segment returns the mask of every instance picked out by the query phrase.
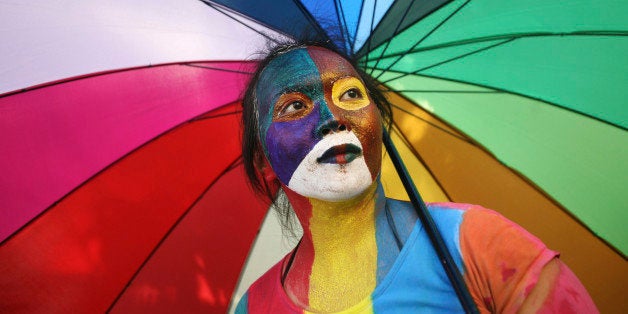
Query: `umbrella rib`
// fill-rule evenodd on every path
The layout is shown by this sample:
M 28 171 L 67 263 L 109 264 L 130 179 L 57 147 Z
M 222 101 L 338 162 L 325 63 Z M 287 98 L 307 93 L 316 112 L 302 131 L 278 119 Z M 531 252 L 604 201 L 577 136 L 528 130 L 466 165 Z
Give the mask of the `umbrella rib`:
M 373 11 L 371 16 L 370 27 L 370 32 L 366 43 L 369 51 L 370 51 L 371 47 L 371 41 L 373 33 L 374 22 L 375 12 L 376 8 L 377 0 L 374 0 L 373 5 Z M 367 53 L 365 63 L 364 61 L 363 65 L 365 68 L 368 63 L 368 55 Z
M 493 35 L 480 37 L 470 38 L 423 47 L 418 48 L 414 48 L 405 52 L 396 52 L 380 57 L 383 59 L 398 57 L 421 52 L 470 44 L 505 39 L 520 39 L 538 37 L 561 37 L 582 36 L 603 37 L 601 36 L 616 37 L 628 36 L 628 32 L 624 31 L 606 31 L 588 30 L 586 31 L 564 32 L 555 33 L 547 32 L 539 32 L 517 33 Z
M 426 34 L 407 51 L 406 51 L 396 60 L 387 66 L 386 70 L 379 74 L 376 78 L 377 79 L 384 73 L 390 69 L 393 66 L 407 54 L 415 48 L 447 22 L 455 15 L 463 9 L 471 0 L 467 0 L 455 10 L 452 12 L 444 19 L 433 28 Z M 391 42 L 389 40 L 387 44 Z M 376 64 L 375 66 L 377 66 L 377 62 Z
M 352 56 L 355 56 L 356 53 L 355 48 L 355 44 L 357 40 L 358 31 L 361 23 L 362 17 L 363 12 L 365 4 L 365 1 L 362 1 L 362 5 L 360 6 L 360 10 L 358 14 L 358 16 L 356 28 L 356 32 L 354 37 L 350 44 L 350 52 Z M 374 0 L 375 4 L 377 0 Z
M 319 35 L 321 35 L 323 39 L 330 42 L 335 45 L 335 43 L 331 40 L 329 36 L 325 31 L 324 29 L 317 20 L 318 19 L 314 18 L 307 8 L 300 2 L 301 1 L 296 0 L 291 1 L 294 3 L 301 12 L 307 19 L 311 26 L 312 25 L 313 25 Z
M 371 45 L 373 36 L 375 33 L 374 25 L 375 13 L 377 6 L 377 0 L 374 0 L 373 5 L 373 11 L 371 17 L 370 26 L 370 30 L 369 35 L 366 41 L 367 49 L 367 51 L 371 51 Z M 369 55 L 367 52 L 366 56 L 366 60 L 364 64 L 365 67 L 368 63 L 368 59 Z M 388 14 L 390 13 L 390 9 L 385 12 L 385 13 L 384 17 L 389 15 Z M 382 20 L 384 19 L 383 17 Z
M 199 119 L 204 115 L 216 109 L 215 107 L 214 109 L 198 115 L 198 116 L 174 126 L 151 139 L 125 154 L 109 164 L 105 167 L 94 174 L 54 202 L 10 235 L 0 242 L 0 247 L 9 241 L 15 236 L 35 222 L 45 214 L 75 192 L 106 171 L 130 155 L 157 140 L 163 136 L 195 119 Z M 233 102 L 225 105 L 226 106 L 233 105 L 237 102 Z M 223 115 L 216 115 L 215 117 L 227 115 L 229 114 L 225 114 Z M 237 113 L 235 112 L 230 114 Z
M 105 313 L 109 313 L 139 274 L 144 267 L 165 241 L 181 222 L 210 189 L 216 183 L 227 173 L 232 170 L 237 166 L 242 163 L 242 156 L 240 155 L 225 168 L 205 189 L 199 196 L 183 213 L 163 236 L 148 255 L 136 271 L 113 301 Z
M 460 83 L 469 84 L 476 86 L 494 90 L 500 93 L 506 93 L 539 101 L 543 102 L 561 109 L 593 119 L 601 123 L 615 127 L 621 130 L 627 131 L 628 129 L 623 126 L 603 119 L 575 109 L 547 100 L 529 95 L 518 93 L 518 92 L 496 87 L 481 84 L 473 83 L 468 82 L 460 80 L 432 75 L 420 74 L 414 74 L 405 72 L 393 71 L 399 73 L 404 73 L 404 76 L 409 75 L 416 75 L 443 80 Z
M 189 122 L 192 122 L 206 120 L 222 117 L 227 116 L 238 114 L 242 112 L 242 110 L 237 110 L 233 112 L 224 113 L 213 115 L 208 115 L 210 116 L 205 115 L 189 120 Z
M 403 22 L 407 15 L 410 11 L 410 9 L 414 3 L 415 0 L 412 0 L 403 14 L 401 18 L 397 24 L 393 33 L 392 36 L 393 37 L 397 35 L 400 28 Z M 376 64 L 373 66 L 376 67 L 378 66 L 380 60 L 389 46 L 391 41 L 387 40 L 385 46 L 381 52 L 380 57 L 376 59 Z M 375 77 L 376 80 L 379 77 Z
M 584 223 L 559 202 L 553 198 L 553 197 L 522 173 L 506 164 L 499 159 L 490 151 L 480 143 L 474 141 L 469 136 L 467 139 L 461 138 L 461 140 L 467 142 L 493 158 L 497 162 L 522 180 L 531 187 L 549 200 L 580 225 L 582 226 L 608 247 L 619 255 L 625 257 L 623 253 L 609 242 L 595 233 L 588 225 Z M 423 119 L 411 113 L 404 110 L 397 105 L 393 104 L 392 105 L 414 117 L 429 123 Z M 451 133 L 432 124 L 435 127 L 460 139 L 460 136 Z M 412 150 L 415 155 L 420 156 L 420 154 L 416 151 L 412 145 L 406 145 Z M 410 142 L 401 131 L 400 134 L 406 142 Z M 432 116 L 445 124 L 449 124 L 447 122 L 442 120 L 436 116 Z M 400 96 L 409 101 L 405 96 L 400 94 Z M 457 130 L 463 134 L 465 133 L 459 130 Z M 455 127 L 449 126 L 451 127 L 455 129 Z M 453 201 L 457 201 L 454 198 Z M 397 124 L 394 125 L 398 127 Z
M 440 189 L 451 202 L 452 198 L 444 187 L 439 179 L 428 165 L 421 155 L 410 143 L 408 139 L 400 130 L 397 124 L 393 122 L 394 127 L 393 132 L 398 135 L 403 142 L 410 151 L 416 156 L 419 161 L 434 180 Z
M 198 0 L 201 2 L 212 8 L 247 28 L 248 28 L 261 35 L 267 39 L 277 43 L 277 40 L 270 36 L 246 24 L 227 13 L 225 11 L 229 11 L 233 13 L 244 17 L 250 20 L 252 20 L 250 17 L 242 15 L 227 8 L 217 6 L 217 5 L 207 0 Z M 268 28 L 282 33 L 284 33 L 271 27 L 259 21 L 255 20 L 253 21 Z
M 469 139 L 470 138 L 463 137 L 450 131 L 443 128 L 407 110 L 397 105 L 393 104 L 392 104 L 395 108 L 406 113 L 411 116 L 422 121 L 427 124 L 456 138 L 460 140 L 468 143 L 474 146 L 479 146 L 474 142 Z
M 443 1 L 439 4 L 441 5 L 436 6 L 429 11 L 427 11 L 419 18 L 416 20 L 419 20 L 437 11 L 451 2 L 451 0 Z M 368 52 L 371 51 L 371 44 L 370 46 L 372 36 L 369 36 L 367 41 L 368 45 L 366 47 L 366 51 L 364 46 L 358 51 L 358 55 L 364 55 L 368 56 Z M 388 9 L 385 13 L 381 20 L 382 21 L 386 21 L 389 15 L 392 10 Z M 379 27 L 383 27 L 381 22 L 379 23 L 374 30 L 371 26 L 371 34 L 378 31 L 377 30 Z M 413 23 L 409 23 L 406 27 L 401 30 L 400 33 L 413 26 L 415 21 Z M 383 41 L 377 47 L 383 45 L 383 43 L 392 39 L 392 37 Z M 398 1 L 392 6 L 402 2 Z
M 601 237 L 586 224 L 583 222 L 563 205 L 555 199 L 552 196 L 522 173 L 504 163 L 482 145 L 473 143 L 473 146 L 476 147 L 491 157 L 501 165 L 513 173 L 517 177 L 530 186 L 534 190 L 545 197 L 561 211 L 573 219 L 577 224 L 581 226 L 610 249 L 620 256 L 626 259 L 626 255 L 613 245 L 607 240 Z M 405 144 L 418 158 L 420 158 L 420 154 L 416 151 L 412 145 Z M 428 166 L 426 168 L 432 175 L 440 188 L 440 182 L 436 176 L 434 176 Z M 402 132 L 398 134 L 403 137 L 404 143 L 408 142 L 408 140 Z M 450 200 L 455 201 L 457 199 L 451 199 L 444 188 L 443 191 Z M 427 166 L 422 159 L 419 159 L 423 164 Z
M 395 92 L 408 92 L 429 93 L 454 93 L 475 94 L 484 94 L 499 93 L 503 93 L 503 92 L 495 90 L 487 91 L 475 91 L 455 90 L 395 90 Z
M 140 66 L 110 70 L 103 71 L 85 74 L 53 81 L 43 83 L 0 94 L 0 98 L 8 97 L 14 95 L 26 92 L 49 87 L 66 83 L 95 77 L 124 72 L 150 68 L 165 67 L 176 65 L 189 65 L 192 63 L 188 61 L 184 62 L 174 62 L 158 64 L 152 64 Z M 231 62 L 242 63 L 242 61 L 217 61 L 220 62 Z M 196 62 L 203 62 L 212 63 L 216 61 L 193 61 Z
M 434 248 L 451 284 L 454 289 L 460 303 L 466 313 L 479 313 L 476 305 L 465 282 L 459 269 L 454 262 L 452 256 L 427 208 L 406 168 L 387 131 L 385 129 L 383 139 L 386 148 L 389 153 L 394 166 L 407 194 L 409 199 L 417 213 L 423 226 L 427 232 L 431 243 Z
M 242 74 L 251 75 L 255 73 L 237 70 L 227 69 L 215 67 L 213 67 L 201 65 L 189 63 L 186 63 L 185 66 L 188 66 L 193 67 L 206 69 L 213 70 L 228 72 Z
M 410 75 L 415 74 L 450 62 L 467 57 L 471 55 L 475 54 L 506 44 L 515 40 L 517 38 L 512 38 L 494 44 L 489 46 L 474 50 L 470 52 L 465 53 L 440 62 L 424 67 L 412 72 L 403 74 L 400 76 L 383 81 L 384 84 L 397 79 Z M 383 71 L 380 76 L 384 73 L 389 70 L 389 67 Z
M 338 22 L 340 26 L 341 30 L 341 36 L 343 37 L 342 41 L 345 47 L 343 47 L 343 51 L 347 51 L 345 50 L 349 47 L 346 47 L 348 42 L 350 41 L 350 37 L 348 32 L 348 28 L 342 4 L 339 0 L 334 0 L 336 11 L 338 18 Z

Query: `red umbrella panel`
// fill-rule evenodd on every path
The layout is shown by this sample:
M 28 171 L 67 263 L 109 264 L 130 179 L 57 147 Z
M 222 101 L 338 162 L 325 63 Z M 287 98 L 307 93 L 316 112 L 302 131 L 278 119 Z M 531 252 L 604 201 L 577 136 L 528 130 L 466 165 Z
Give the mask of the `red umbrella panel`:
M 239 131 L 239 104 L 235 102 L 246 79 L 248 63 L 212 62 L 181 65 L 177 64 L 107 73 L 44 86 L 28 92 L 8 95 L 0 99 L 4 121 L 24 124 L 23 134 L 2 133 L 3 141 L 14 139 L 14 146 L 37 154 L 22 154 L 22 158 L 31 157 L 28 163 L 22 160 L 8 174 L 30 182 L 28 194 L 39 197 L 3 199 L 4 211 L 22 214 L 3 224 L 30 222 L 3 242 L 0 257 L 0 307 L 11 312 L 64 312 L 80 310 L 87 312 L 153 310 L 169 312 L 201 308 L 220 311 L 226 309 L 244 261 L 266 209 L 245 184 L 240 159 Z M 159 132 L 170 125 L 175 125 L 161 135 L 126 153 L 135 143 L 145 141 L 149 132 Z M 68 171 L 79 160 L 94 160 L 93 165 L 81 165 L 80 171 Z M 54 148 L 62 145 L 74 147 L 73 154 L 62 154 Z M 158 115 L 162 124 L 158 126 L 144 120 L 147 115 Z M 46 202 L 53 204 L 40 213 L 33 211 Z M 132 82 L 134 87 L 131 91 L 118 88 Z M 74 133 L 75 137 L 60 136 L 59 133 Z M 72 190 L 82 179 L 86 182 Z M 25 185 L 14 184 L 23 191 Z M 116 149 L 103 149 L 106 144 Z M 34 100 L 45 96 L 47 101 Z M 196 113 L 209 110 L 203 116 Z

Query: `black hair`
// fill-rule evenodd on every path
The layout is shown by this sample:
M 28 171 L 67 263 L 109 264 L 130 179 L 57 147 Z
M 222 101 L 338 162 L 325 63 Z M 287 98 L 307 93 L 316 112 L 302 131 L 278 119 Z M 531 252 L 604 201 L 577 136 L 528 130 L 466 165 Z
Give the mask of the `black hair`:
M 327 49 L 339 55 L 345 59 L 353 66 L 360 76 L 370 97 L 378 107 L 385 127 L 389 129 L 392 119 L 392 110 L 390 104 L 384 95 L 384 91 L 372 77 L 358 67 L 357 58 L 344 52 L 333 44 L 331 40 L 314 39 L 314 40 L 303 39 L 272 43 L 261 55 L 265 56 L 260 61 L 246 88 L 242 102 L 242 153 L 245 170 L 249 184 L 258 194 L 266 198 L 269 204 L 273 204 L 279 215 L 281 224 L 283 229 L 293 232 L 292 224 L 290 220 L 291 212 L 289 204 L 286 199 L 280 200 L 276 194 L 280 185 L 276 177 L 273 182 L 268 182 L 262 173 L 262 169 L 267 165 L 259 137 L 258 123 L 256 110 L 257 106 L 256 87 L 263 71 L 270 62 L 280 55 L 293 50 L 309 46 L 315 46 Z

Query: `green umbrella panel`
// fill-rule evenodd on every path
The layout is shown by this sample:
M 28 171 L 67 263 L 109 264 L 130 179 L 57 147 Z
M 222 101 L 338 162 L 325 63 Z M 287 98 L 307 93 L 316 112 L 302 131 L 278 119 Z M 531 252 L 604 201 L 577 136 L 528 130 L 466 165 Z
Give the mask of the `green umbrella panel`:
M 561 3 L 540 1 L 453 1 L 384 42 L 361 59 L 374 77 L 475 140 L 495 155 L 501 162 L 515 169 L 536 184 L 598 235 L 624 255 L 628 250 L 628 234 L 623 226 L 628 202 L 624 196 L 625 179 L 628 175 L 628 113 L 626 109 L 628 70 L 628 36 L 627 1 Z

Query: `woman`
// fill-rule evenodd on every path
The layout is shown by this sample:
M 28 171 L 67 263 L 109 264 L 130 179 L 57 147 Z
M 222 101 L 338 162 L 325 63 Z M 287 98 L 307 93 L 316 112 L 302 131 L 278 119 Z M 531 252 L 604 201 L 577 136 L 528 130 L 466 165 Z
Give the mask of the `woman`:
M 263 60 L 248 87 L 243 104 L 244 139 L 243 150 L 246 168 L 253 186 L 268 194 L 280 187 L 285 193 L 304 231 L 304 235 L 295 249 L 251 286 L 238 305 L 237 313 L 368 312 L 382 313 L 429 312 L 462 312 L 462 308 L 414 210 L 409 203 L 386 198 L 379 179 L 382 151 L 382 129 L 390 120 L 390 108 L 384 97 L 347 57 L 319 44 L 278 46 Z M 430 204 L 429 209 L 463 277 L 480 312 L 532 312 L 541 309 L 561 311 L 596 312 L 594 304 L 574 274 L 557 259 L 558 253 L 548 249 L 537 239 L 495 212 L 475 206 L 459 204 Z

